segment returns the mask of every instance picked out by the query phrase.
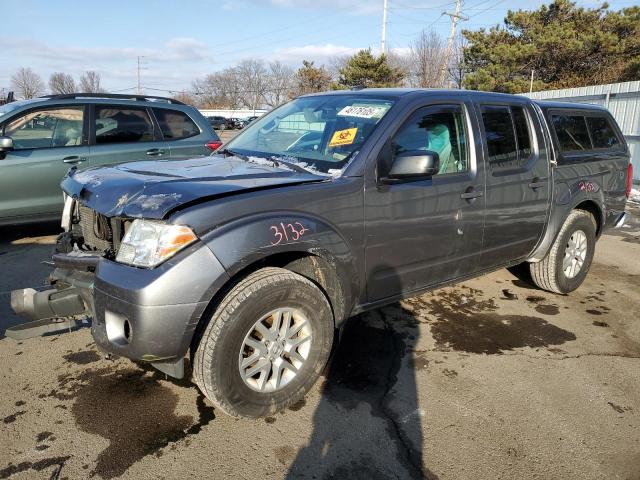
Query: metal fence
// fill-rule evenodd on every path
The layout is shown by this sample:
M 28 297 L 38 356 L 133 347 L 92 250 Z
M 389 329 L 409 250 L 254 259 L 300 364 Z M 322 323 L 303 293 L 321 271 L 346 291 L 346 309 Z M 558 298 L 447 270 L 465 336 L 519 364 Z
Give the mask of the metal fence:
M 618 123 L 629 145 L 634 169 L 634 181 L 640 181 L 640 81 L 627 82 L 548 91 L 536 92 L 524 95 L 537 100 L 551 100 L 595 104 L 608 108 Z

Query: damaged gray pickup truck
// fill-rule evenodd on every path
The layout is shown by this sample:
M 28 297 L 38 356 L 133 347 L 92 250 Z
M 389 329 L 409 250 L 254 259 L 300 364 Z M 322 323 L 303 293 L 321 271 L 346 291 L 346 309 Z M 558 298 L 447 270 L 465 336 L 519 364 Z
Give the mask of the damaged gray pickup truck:
M 212 156 L 188 160 L 141 161 L 68 173 L 61 184 L 66 196 L 62 233 L 54 257 L 51 291 L 15 290 L 11 298 L 14 310 L 34 319 L 84 314 L 92 317 L 91 331 L 96 343 L 104 351 L 149 364 L 176 378 L 185 376 L 184 362 L 189 357 L 195 382 L 212 402 L 230 415 L 253 417 L 268 415 L 298 401 L 317 380 L 331 353 L 335 333 L 350 316 L 447 284 L 519 264 L 527 264 L 537 287 L 564 295 L 582 284 L 593 258 L 596 241 L 605 229 L 623 224 L 632 175 L 627 144 L 611 115 L 603 108 L 585 105 L 534 102 L 524 97 L 463 91 L 373 89 L 302 96 L 263 116 Z

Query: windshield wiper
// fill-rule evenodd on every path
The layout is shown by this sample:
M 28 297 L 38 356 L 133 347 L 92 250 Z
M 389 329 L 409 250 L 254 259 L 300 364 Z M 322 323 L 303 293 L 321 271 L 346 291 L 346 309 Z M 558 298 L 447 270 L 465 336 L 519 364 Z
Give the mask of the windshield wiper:
M 290 168 L 300 173 L 310 173 L 316 175 L 317 173 L 303 167 L 295 162 L 291 162 L 283 160 L 279 158 L 269 157 L 269 160 L 275 163 L 276 165 L 281 164 L 285 165 Z
M 278 167 L 281 165 L 285 166 L 299 173 L 305 173 L 309 174 L 318 175 L 318 172 L 314 172 L 313 170 L 305 168 L 295 162 L 286 161 L 279 158 L 274 155 L 267 157 L 257 157 L 274 164 L 274 166 Z M 255 163 L 249 155 L 243 154 L 231 149 L 225 148 L 216 153 L 218 153 L 229 156 L 234 156 L 248 162 L 252 162 Z

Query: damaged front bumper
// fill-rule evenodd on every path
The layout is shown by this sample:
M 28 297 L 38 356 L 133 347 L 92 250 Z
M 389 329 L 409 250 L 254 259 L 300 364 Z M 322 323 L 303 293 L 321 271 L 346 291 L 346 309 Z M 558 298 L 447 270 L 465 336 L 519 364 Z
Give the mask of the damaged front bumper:
M 137 361 L 150 362 L 165 373 L 180 378 L 182 374 L 182 360 L 189 349 L 194 332 L 209 302 L 216 292 L 229 279 L 226 271 L 207 246 L 198 242 L 156 268 L 146 269 L 124 265 L 99 257 L 93 264 L 88 255 L 56 254 L 53 259 L 56 268 L 50 278 L 56 289 L 43 292 L 21 290 L 12 292 L 12 306 L 17 313 L 34 319 L 55 316 L 86 314 L 92 317 L 91 332 L 98 347 L 107 352 Z

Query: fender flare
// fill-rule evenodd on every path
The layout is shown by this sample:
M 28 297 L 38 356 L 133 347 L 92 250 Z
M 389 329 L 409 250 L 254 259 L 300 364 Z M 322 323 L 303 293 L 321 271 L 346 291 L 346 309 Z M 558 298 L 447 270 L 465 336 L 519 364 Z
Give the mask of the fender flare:
M 202 240 L 221 263 L 232 279 L 258 265 L 268 264 L 269 259 L 301 256 L 312 256 L 321 259 L 312 266 L 321 278 L 330 270 L 334 273 L 338 284 L 326 290 L 333 308 L 336 324 L 340 324 L 348 315 L 356 302 L 361 283 L 354 253 L 349 241 L 338 233 L 337 229 L 324 220 L 310 215 L 287 211 L 279 211 L 257 214 L 241 218 L 212 230 L 203 236 Z M 292 271 L 296 271 L 296 262 L 292 262 Z M 306 276 L 303 268 L 299 273 Z
M 580 205 L 587 202 L 594 207 L 589 209 L 589 211 L 598 215 L 596 222 L 600 227 L 597 231 L 601 232 L 604 219 L 604 199 L 602 193 L 602 189 L 594 182 L 576 181 L 570 186 L 563 182 L 557 184 L 555 188 L 554 203 L 552 206 L 547 226 L 541 240 L 526 260 L 533 263 L 541 261 L 546 255 L 571 211 Z M 593 190 L 586 187 L 587 183 L 594 185 Z

